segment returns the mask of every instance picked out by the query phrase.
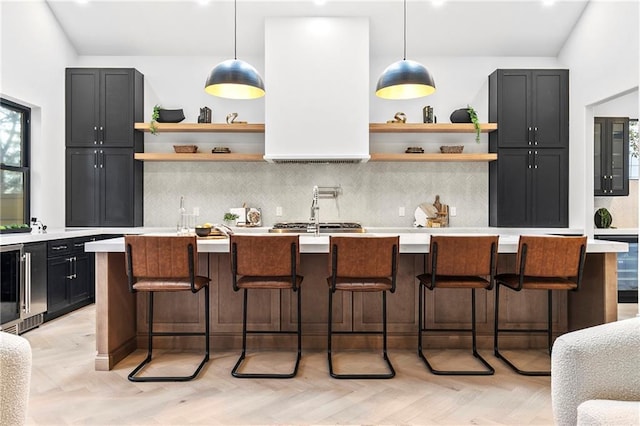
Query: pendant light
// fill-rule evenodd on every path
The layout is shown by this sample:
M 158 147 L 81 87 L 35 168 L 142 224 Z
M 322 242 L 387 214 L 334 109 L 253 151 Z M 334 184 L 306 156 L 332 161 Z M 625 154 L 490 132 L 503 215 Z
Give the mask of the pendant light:
M 265 95 L 264 84 L 262 79 L 257 70 L 252 66 L 246 62 L 237 59 L 237 1 L 234 0 L 234 59 L 225 60 L 214 67 L 207 79 L 205 86 L 205 91 L 212 95 L 225 98 L 238 99 L 253 99 L 261 97 Z
M 388 99 L 411 99 L 426 96 L 434 93 L 436 89 L 433 77 L 426 67 L 416 61 L 406 60 L 406 0 L 404 0 L 404 52 L 403 59 L 392 64 L 387 67 L 379 78 L 376 87 L 376 95 L 381 98 Z

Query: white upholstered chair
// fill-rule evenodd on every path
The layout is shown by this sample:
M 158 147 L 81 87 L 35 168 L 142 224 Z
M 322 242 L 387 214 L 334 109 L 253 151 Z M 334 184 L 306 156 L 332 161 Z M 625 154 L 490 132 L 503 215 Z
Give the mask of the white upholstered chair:
M 9 425 L 16 426 L 25 424 L 29 397 L 32 359 L 31 347 L 28 341 L 22 337 L 0 331 L 0 425 Z
M 551 372 L 552 403 L 555 422 L 559 425 L 640 425 L 640 317 L 601 325 L 565 334 L 557 338 L 553 346 Z

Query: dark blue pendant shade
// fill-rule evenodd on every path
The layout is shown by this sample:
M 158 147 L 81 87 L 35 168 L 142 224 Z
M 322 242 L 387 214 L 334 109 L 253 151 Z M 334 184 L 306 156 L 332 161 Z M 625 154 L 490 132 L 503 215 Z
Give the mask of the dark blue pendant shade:
M 208 77 L 205 86 L 205 91 L 212 95 L 225 98 L 236 99 L 253 99 L 261 97 L 265 95 L 264 83 L 257 70 L 249 64 L 241 60 L 235 59 L 229 59 L 215 66 Z
M 403 59 L 394 63 L 387 67 L 379 78 L 376 88 L 376 96 L 386 99 L 411 99 L 426 96 L 434 93 L 436 89 L 433 77 L 426 67 L 415 61 Z

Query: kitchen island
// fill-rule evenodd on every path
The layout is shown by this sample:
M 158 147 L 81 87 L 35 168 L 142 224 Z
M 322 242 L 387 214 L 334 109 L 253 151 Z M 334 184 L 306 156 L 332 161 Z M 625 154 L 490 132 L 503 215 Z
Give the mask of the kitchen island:
M 124 238 L 116 238 L 86 244 L 86 251 L 96 252 L 96 370 L 108 370 L 137 348 L 144 348 L 146 344 L 146 296 L 129 293 L 125 270 Z M 578 292 L 560 292 L 554 297 L 553 326 L 555 334 L 617 320 L 616 253 L 627 251 L 627 244 L 589 239 L 583 282 Z M 416 348 L 418 322 L 417 304 L 418 288 L 415 277 L 424 270 L 425 255 L 429 248 L 429 232 L 393 232 L 391 228 L 383 232 L 367 232 L 369 236 L 400 235 L 400 252 L 396 292 L 388 297 L 389 348 Z M 229 256 L 229 243 L 227 239 L 198 239 L 199 274 L 211 277 L 211 351 L 240 348 L 242 295 L 232 290 Z M 329 236 L 300 235 L 302 287 L 303 346 L 305 350 L 322 350 L 326 348 L 327 311 L 327 288 Z M 182 294 L 158 294 L 155 300 L 157 317 L 154 322 L 158 331 L 197 331 L 203 328 L 202 292 L 195 295 L 186 292 Z M 290 292 L 267 290 L 250 298 L 249 324 L 253 329 L 276 330 L 294 329 L 297 322 L 295 304 Z M 334 330 L 372 331 L 380 329 L 380 298 L 378 294 L 360 293 L 351 295 L 347 293 L 334 300 Z M 471 295 L 445 289 L 439 289 L 426 297 L 426 317 L 428 328 L 469 328 L 470 316 L 468 309 Z M 521 292 L 504 292 L 500 301 L 506 305 L 500 323 L 512 328 L 523 327 L 543 328 L 546 320 L 546 292 L 525 290 Z M 494 292 L 479 292 L 477 298 L 478 344 L 479 348 L 491 348 L 493 334 Z M 498 273 L 511 269 L 515 262 L 518 240 L 518 232 L 505 233 L 500 229 Z M 456 348 L 469 346 L 471 337 L 440 333 L 428 339 L 428 347 Z M 504 338 L 504 347 L 545 347 L 546 337 L 514 333 Z M 379 339 L 370 335 L 335 338 L 334 346 L 344 348 L 380 345 Z M 156 340 L 155 346 L 173 348 L 198 348 L 202 346 L 201 338 L 186 337 Z M 283 336 L 268 338 L 268 334 L 258 341 L 249 341 L 249 346 L 263 349 L 289 347 L 295 342 Z M 461 235 L 469 233 L 497 234 L 495 228 L 456 231 L 443 229 L 435 232 Z M 534 233 L 522 229 L 521 234 Z

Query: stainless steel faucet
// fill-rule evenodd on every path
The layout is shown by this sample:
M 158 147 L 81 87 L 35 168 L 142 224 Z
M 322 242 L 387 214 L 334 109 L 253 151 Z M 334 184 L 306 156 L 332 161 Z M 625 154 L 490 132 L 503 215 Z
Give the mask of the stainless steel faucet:
M 309 223 L 307 229 L 308 233 L 314 232 L 314 236 L 319 236 L 320 231 L 319 214 L 319 192 L 318 187 L 316 184 L 313 188 L 313 195 L 312 202 L 310 210 L 310 216 Z
M 313 188 L 313 197 L 310 212 L 310 218 L 307 227 L 307 233 L 314 233 L 317 237 L 320 233 L 319 210 L 320 210 L 319 203 L 319 198 L 333 199 L 337 199 L 338 195 L 342 193 L 342 189 L 340 185 L 331 187 L 320 187 L 316 185 Z

